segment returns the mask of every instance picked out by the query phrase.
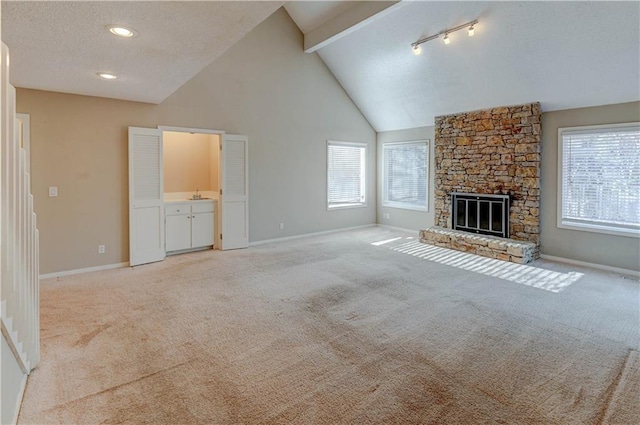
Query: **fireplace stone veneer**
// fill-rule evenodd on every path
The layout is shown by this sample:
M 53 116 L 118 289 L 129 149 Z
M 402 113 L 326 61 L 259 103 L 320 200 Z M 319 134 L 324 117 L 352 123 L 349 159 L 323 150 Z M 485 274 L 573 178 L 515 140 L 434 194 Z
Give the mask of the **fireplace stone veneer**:
M 539 218 L 540 202 L 541 111 L 539 102 L 522 105 L 503 107 L 436 117 L 435 122 L 435 224 L 437 228 L 452 229 L 452 215 L 451 194 L 457 192 L 491 195 L 508 195 L 510 200 L 508 240 L 527 242 L 535 245 L 524 258 L 526 262 L 537 258 L 539 250 L 540 224 Z

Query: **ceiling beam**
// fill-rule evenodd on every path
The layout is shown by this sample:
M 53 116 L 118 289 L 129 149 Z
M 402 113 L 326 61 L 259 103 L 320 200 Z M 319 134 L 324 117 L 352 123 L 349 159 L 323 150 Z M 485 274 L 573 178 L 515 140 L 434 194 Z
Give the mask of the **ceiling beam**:
M 317 28 L 304 35 L 304 49 L 306 53 L 311 53 L 337 40 L 385 15 L 401 5 L 402 1 L 364 1 L 347 10 L 343 13 L 328 21 Z

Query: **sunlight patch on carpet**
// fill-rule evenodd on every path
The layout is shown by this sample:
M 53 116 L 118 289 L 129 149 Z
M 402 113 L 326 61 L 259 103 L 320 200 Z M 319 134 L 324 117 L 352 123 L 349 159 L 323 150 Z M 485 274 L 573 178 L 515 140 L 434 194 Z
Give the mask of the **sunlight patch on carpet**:
M 402 237 L 397 237 L 395 238 L 389 239 L 381 241 L 371 243 L 371 245 L 375 246 L 379 246 L 396 241 L 400 239 L 402 239 Z
M 523 265 L 485 257 L 426 244 L 417 241 L 413 241 L 389 248 L 395 251 L 443 264 L 478 273 L 545 290 L 556 293 L 560 292 L 580 279 L 585 274 L 577 272 L 562 273 L 527 265 Z

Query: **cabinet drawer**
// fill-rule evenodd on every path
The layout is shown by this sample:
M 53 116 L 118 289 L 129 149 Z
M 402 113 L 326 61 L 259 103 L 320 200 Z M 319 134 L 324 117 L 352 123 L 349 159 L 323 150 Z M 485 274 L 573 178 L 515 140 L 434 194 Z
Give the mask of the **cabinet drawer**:
M 189 204 L 180 204 L 178 205 L 166 205 L 165 208 L 165 215 L 173 215 L 188 214 L 192 211 Z
M 213 212 L 214 210 L 214 205 L 213 201 L 208 202 L 204 202 L 200 201 L 201 202 L 194 202 L 191 206 L 191 210 L 193 213 L 208 212 Z

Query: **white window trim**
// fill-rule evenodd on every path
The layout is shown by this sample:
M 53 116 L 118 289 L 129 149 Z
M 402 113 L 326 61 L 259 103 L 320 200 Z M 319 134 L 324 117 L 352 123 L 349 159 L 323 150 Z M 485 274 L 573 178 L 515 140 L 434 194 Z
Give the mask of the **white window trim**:
M 366 203 L 354 203 L 350 204 L 338 204 L 331 206 L 327 206 L 327 210 L 330 211 L 345 209 L 362 208 L 367 207 Z
M 157 128 L 163 131 L 172 132 L 192 133 L 207 134 L 212 134 L 223 135 L 227 132 L 220 130 L 208 129 L 184 127 L 159 125 L 158 124 Z
M 429 166 L 430 160 L 430 139 L 422 139 L 424 140 L 419 140 L 395 142 L 386 142 L 382 144 L 382 205 L 384 207 L 388 207 L 392 208 L 428 212 L 429 210 L 429 202 L 430 170 Z M 426 176 L 427 174 L 426 199 L 426 205 L 425 207 L 409 205 L 404 203 L 389 201 L 385 201 L 386 197 L 385 170 L 385 146 L 390 145 L 417 144 L 420 143 L 425 143 L 427 147 Z
M 563 133 L 579 131 L 589 132 L 593 130 L 604 129 L 610 129 L 640 126 L 640 122 L 622 123 L 586 126 L 564 127 L 558 128 L 558 137 L 557 141 L 558 149 L 557 174 L 557 227 L 563 229 L 582 231 L 621 236 L 640 238 L 640 230 L 635 230 L 624 228 L 617 228 L 613 226 L 605 225 L 600 225 L 593 223 L 588 223 L 568 222 L 564 220 L 562 215 L 563 195 L 563 165 L 564 161 L 563 154 Z
M 368 207 L 367 184 L 367 165 L 368 147 L 366 143 L 358 142 L 350 142 L 331 140 L 327 140 L 326 153 L 326 189 L 325 193 L 326 199 L 327 210 L 330 211 L 345 209 L 360 208 Z M 364 201 L 361 203 L 350 203 L 330 205 L 329 202 L 329 149 L 330 145 L 350 146 L 353 147 L 364 148 L 365 154 L 365 161 L 363 173 L 364 195 Z

